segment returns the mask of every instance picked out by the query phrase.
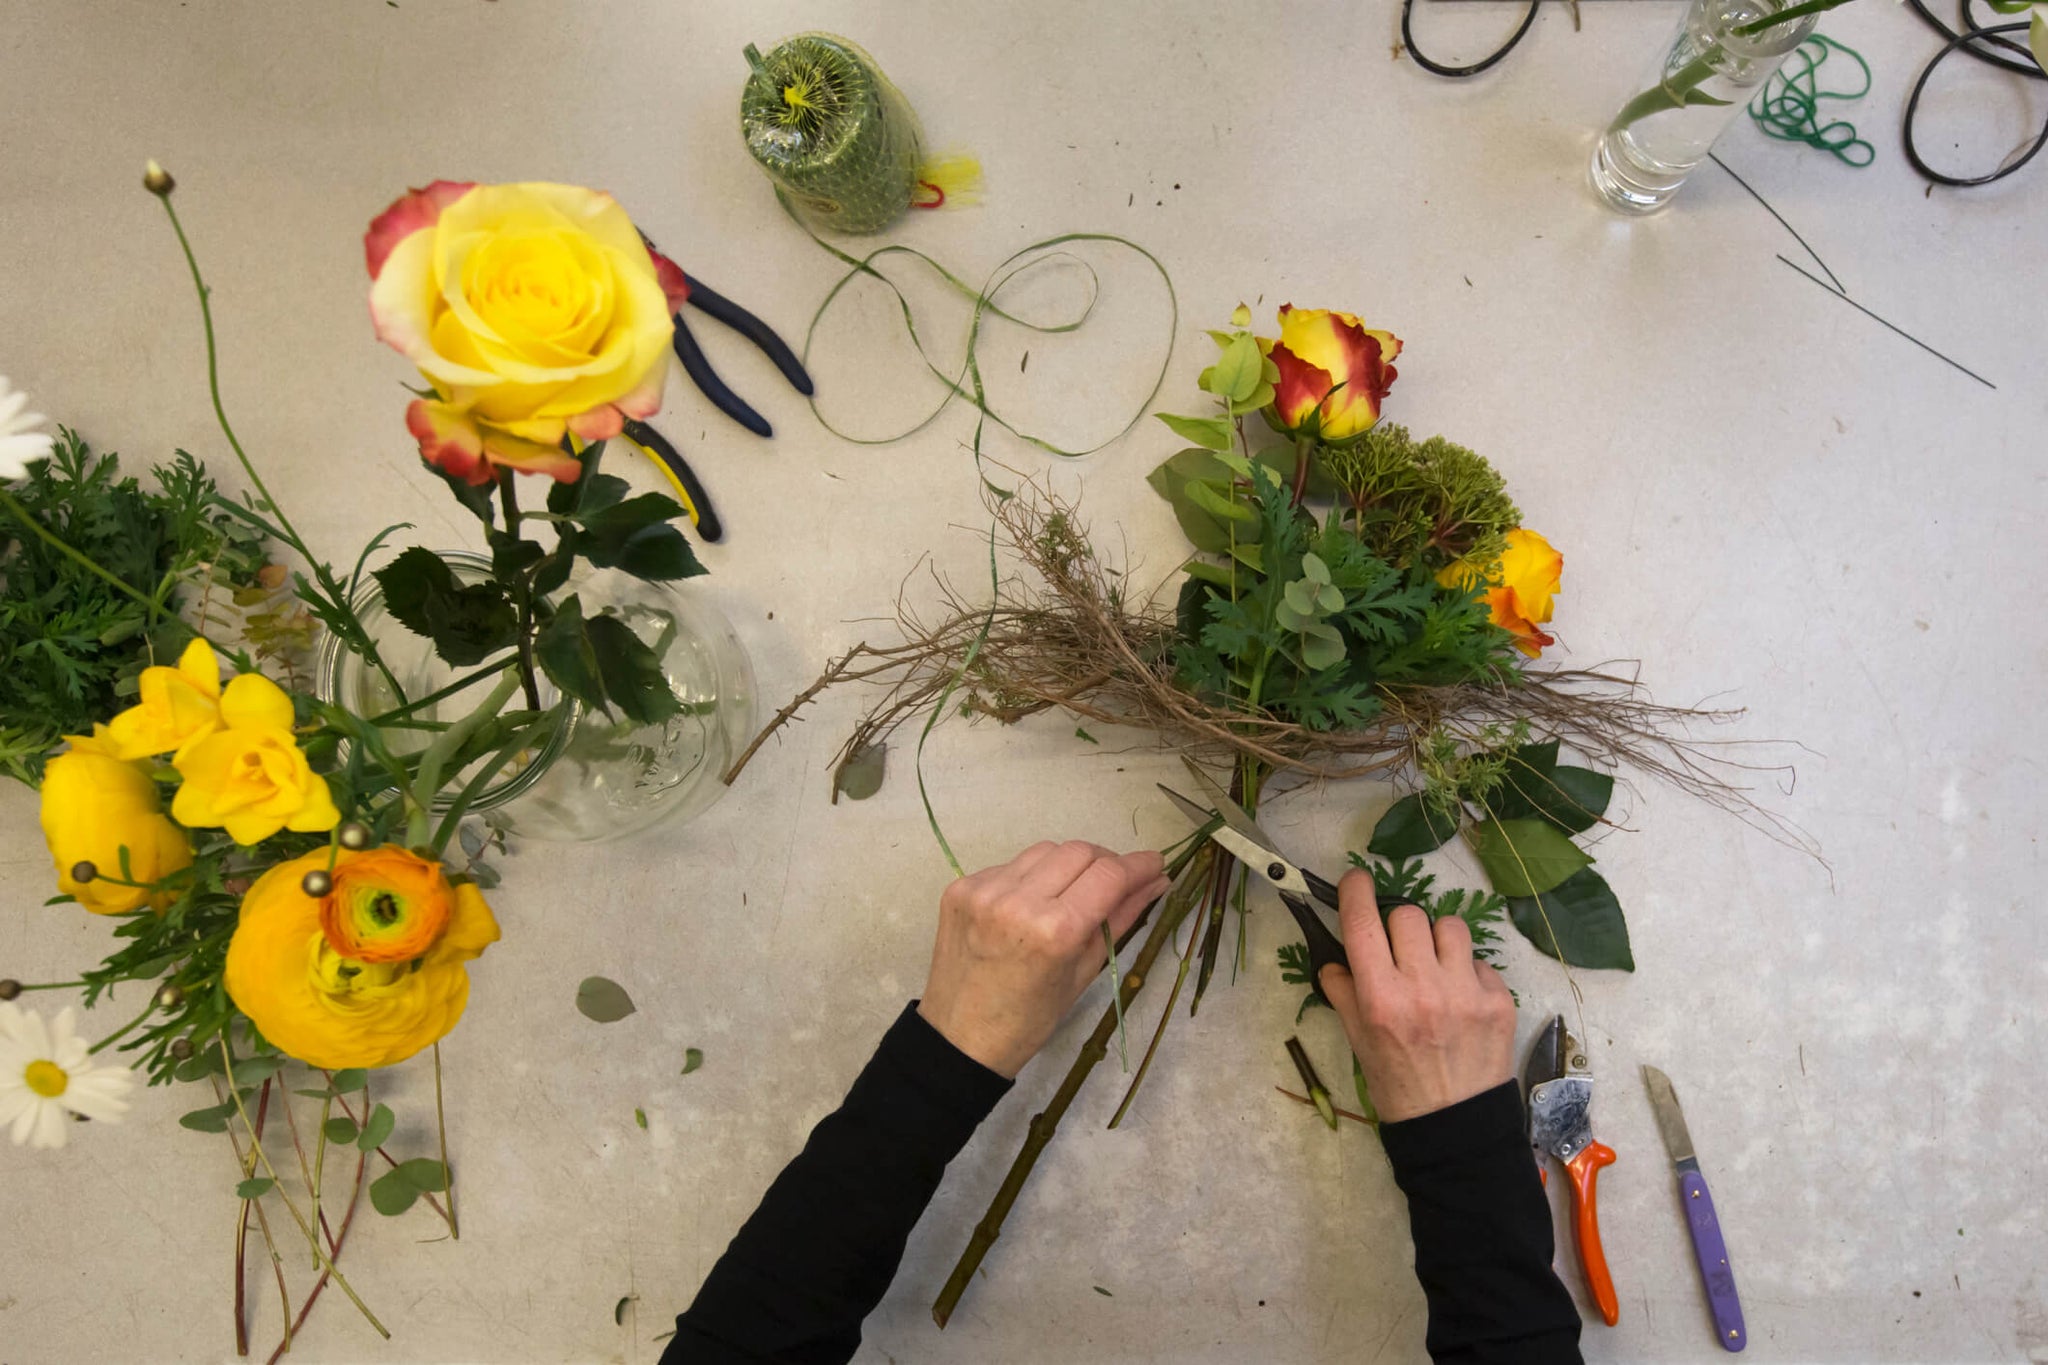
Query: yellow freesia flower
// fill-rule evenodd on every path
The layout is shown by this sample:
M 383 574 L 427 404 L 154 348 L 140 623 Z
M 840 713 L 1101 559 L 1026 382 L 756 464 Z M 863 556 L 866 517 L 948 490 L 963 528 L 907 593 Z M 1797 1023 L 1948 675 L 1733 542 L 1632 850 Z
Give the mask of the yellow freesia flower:
M 186 834 L 162 814 L 158 787 L 141 765 L 123 760 L 102 726 L 94 738 L 71 737 L 69 750 L 47 763 L 40 792 L 42 828 L 55 864 L 59 889 L 95 914 L 119 914 L 148 906 L 161 910 L 176 896 L 171 890 L 150 891 L 147 887 L 191 865 L 192 855 Z M 103 876 L 81 883 L 71 875 L 80 862 L 91 863 Z M 106 877 L 142 884 L 121 886 Z M 127 874 L 122 874 L 124 848 Z
M 1506 549 L 1493 565 L 1482 567 L 1463 559 L 1444 568 L 1437 577 L 1444 586 L 1465 587 L 1483 579 L 1488 586 L 1484 599 L 1495 622 L 1515 635 L 1517 648 L 1533 659 L 1541 650 L 1556 641 L 1539 627 L 1552 619 L 1555 594 L 1560 590 L 1563 557 L 1542 535 L 1521 527 L 1508 531 Z
M 313 772 L 292 734 L 293 710 L 288 694 L 259 673 L 236 676 L 222 692 L 220 702 L 221 728 L 189 745 L 173 761 L 183 781 L 173 801 L 172 816 L 189 828 L 221 826 L 240 844 L 253 845 L 285 828 L 301 832 L 329 831 L 341 820 L 324 778 Z
M 176 667 L 154 666 L 145 669 L 139 679 L 139 703 L 116 715 L 105 728 L 118 756 L 127 760 L 182 751 L 220 727 L 220 665 L 208 641 L 196 636 L 186 647 Z
M 398 847 L 337 853 L 328 896 L 312 898 L 302 888 L 306 872 L 327 867 L 328 852 L 319 850 L 269 870 L 246 892 L 225 962 L 225 985 L 235 1004 L 278 1049 L 310 1065 L 325 1068 L 380 1067 L 403 1061 L 447 1034 L 464 1013 L 469 987 L 467 964 L 500 936 L 497 924 L 481 893 L 470 883 L 450 886 L 441 867 Z

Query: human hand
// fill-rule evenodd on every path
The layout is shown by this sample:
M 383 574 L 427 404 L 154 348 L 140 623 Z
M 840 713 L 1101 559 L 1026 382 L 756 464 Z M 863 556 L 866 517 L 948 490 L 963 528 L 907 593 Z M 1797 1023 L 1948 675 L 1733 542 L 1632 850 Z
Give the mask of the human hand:
M 918 1012 L 962 1052 L 1005 1077 L 1014 1077 L 1050 1037 L 1059 1022 L 1106 961 L 1102 925 L 1119 938 L 1168 884 L 1160 853 L 1149 850 L 1119 855 L 1089 842 L 1036 843 L 1010 861 L 956 880 L 942 894 L 931 969 Z
M 1474 957 L 1469 925 L 1453 914 L 1431 923 L 1427 913 L 1414 905 L 1395 906 L 1382 925 L 1370 875 L 1353 869 L 1339 885 L 1341 929 L 1351 967 L 1328 966 L 1321 975 L 1322 988 L 1341 1019 L 1381 1119 L 1391 1121 L 1418 1117 L 1487 1091 L 1512 1077 L 1515 1010 L 1510 992 L 1492 967 Z

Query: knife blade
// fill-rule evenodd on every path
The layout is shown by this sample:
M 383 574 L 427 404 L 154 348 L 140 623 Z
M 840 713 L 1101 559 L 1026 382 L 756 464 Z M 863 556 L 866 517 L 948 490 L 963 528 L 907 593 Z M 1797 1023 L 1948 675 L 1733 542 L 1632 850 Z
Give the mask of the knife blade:
M 1741 1352 L 1747 1344 L 1746 1327 L 1725 1243 L 1708 1186 L 1701 1172 L 1691 1137 L 1672 1084 L 1660 1069 L 1644 1064 L 1642 1072 L 1658 1127 L 1679 1179 L 1681 1199 L 1720 1345 L 1729 1352 Z

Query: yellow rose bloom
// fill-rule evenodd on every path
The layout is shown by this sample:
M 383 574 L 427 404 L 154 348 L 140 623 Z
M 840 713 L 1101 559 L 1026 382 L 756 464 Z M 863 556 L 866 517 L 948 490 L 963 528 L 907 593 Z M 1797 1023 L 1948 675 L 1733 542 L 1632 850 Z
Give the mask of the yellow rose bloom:
M 549 183 L 481 185 L 442 181 L 403 196 L 372 222 L 364 240 L 376 334 L 418 366 L 437 396 L 411 404 L 406 421 L 428 463 L 473 484 L 489 483 L 500 466 L 573 481 L 580 465 L 560 447 L 566 432 L 589 442 L 617 435 L 625 418 L 646 418 L 659 409 L 675 312 L 688 289 L 678 269 L 652 253 L 619 203 L 606 193 Z
M 72 896 L 91 913 L 119 914 L 149 906 L 161 910 L 175 898 L 175 892 L 114 884 L 102 877 L 80 884 L 71 874 L 79 862 L 88 862 L 107 876 L 144 884 L 158 882 L 191 865 L 192 855 L 185 833 L 163 815 L 157 785 L 140 765 L 119 758 L 103 727 L 95 738 L 72 737 L 70 749 L 47 763 L 40 792 L 42 828 L 55 865 L 59 890 Z M 121 875 L 125 847 L 127 875 Z
M 134 759 L 182 750 L 219 728 L 220 666 L 208 641 L 196 636 L 186 647 L 176 667 L 154 666 L 145 669 L 139 679 L 139 703 L 115 716 L 105 729 L 119 758 Z
M 1285 304 L 1278 311 L 1281 335 L 1276 339 L 1259 338 L 1261 347 L 1279 371 L 1275 398 L 1269 410 L 1280 427 L 1334 442 L 1362 434 L 1378 422 L 1382 403 L 1399 374 L 1392 362 L 1402 353 L 1403 341 L 1388 332 L 1366 328 L 1357 315 L 1327 309 L 1297 309 Z
M 1484 568 L 1462 559 L 1438 573 L 1438 581 L 1445 586 L 1466 587 L 1482 580 L 1488 585 L 1484 599 L 1495 622 L 1515 635 L 1517 648 L 1533 659 L 1555 639 L 1539 627 L 1552 619 L 1555 594 L 1560 590 L 1563 557 L 1542 535 L 1521 527 L 1507 532 L 1507 545 L 1497 562 Z
M 240 844 L 253 845 L 285 828 L 304 833 L 330 830 L 341 820 L 324 778 L 314 773 L 292 735 L 293 711 L 289 696 L 268 678 L 252 673 L 238 676 L 224 688 L 220 702 L 221 728 L 188 746 L 173 761 L 183 780 L 173 800 L 172 815 L 185 827 L 223 827 Z
M 321 1068 L 380 1067 L 401 1062 L 449 1033 L 464 1012 L 469 988 L 466 964 L 500 936 L 497 924 L 481 893 L 470 883 L 450 886 L 440 866 L 394 846 L 336 854 L 330 895 L 315 899 L 302 889 L 306 872 L 327 867 L 328 851 L 319 850 L 269 870 L 246 892 L 226 958 L 224 978 L 230 997 L 267 1040 L 292 1057 Z

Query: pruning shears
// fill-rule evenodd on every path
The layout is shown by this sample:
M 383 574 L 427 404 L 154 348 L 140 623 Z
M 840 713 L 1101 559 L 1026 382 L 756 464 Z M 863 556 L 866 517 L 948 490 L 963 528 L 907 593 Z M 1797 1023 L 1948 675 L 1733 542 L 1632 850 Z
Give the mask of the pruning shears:
M 1262 827 L 1207 774 L 1190 762 L 1188 768 L 1214 807 L 1204 807 L 1161 783 L 1160 789 L 1192 820 L 1201 825 L 1221 821 L 1208 836 L 1252 873 L 1273 887 L 1304 935 L 1308 950 L 1310 985 L 1317 998 L 1329 1004 L 1320 979 L 1323 968 L 1334 965 L 1350 968 L 1344 943 L 1311 907 L 1312 900 L 1334 911 L 1340 907 L 1336 884 L 1289 861 Z M 1390 899 L 1379 906 L 1382 914 L 1396 906 L 1414 903 L 1405 899 Z
M 1575 1234 L 1588 1289 L 1608 1326 L 1618 1322 L 1618 1302 L 1601 1243 L 1597 1211 L 1597 1171 L 1617 1160 L 1616 1153 L 1592 1136 L 1590 1121 L 1593 1076 L 1582 1043 L 1569 1032 L 1560 1014 L 1548 1023 L 1531 1048 L 1523 1074 L 1531 1146 L 1563 1164 L 1572 1185 Z

